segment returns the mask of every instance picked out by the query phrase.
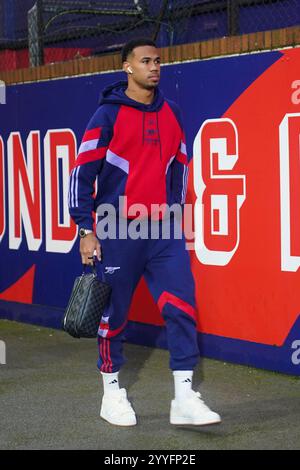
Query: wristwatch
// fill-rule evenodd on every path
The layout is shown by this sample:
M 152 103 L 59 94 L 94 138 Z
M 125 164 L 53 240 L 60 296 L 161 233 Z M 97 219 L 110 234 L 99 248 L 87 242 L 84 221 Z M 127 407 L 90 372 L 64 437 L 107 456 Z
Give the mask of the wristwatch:
M 79 237 L 82 238 L 86 237 L 89 233 L 93 233 L 93 231 L 89 229 L 80 228 L 79 231 Z

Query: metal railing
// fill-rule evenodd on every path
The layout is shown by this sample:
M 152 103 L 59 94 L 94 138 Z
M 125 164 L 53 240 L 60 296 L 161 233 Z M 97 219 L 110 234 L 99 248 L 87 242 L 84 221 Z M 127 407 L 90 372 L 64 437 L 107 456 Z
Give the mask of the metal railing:
M 130 0 L 110 1 L 88 0 L 3 0 L 0 4 L 0 70 L 29 65 L 36 66 L 45 63 L 65 60 L 84 56 L 105 54 L 120 50 L 123 44 L 133 37 L 146 36 L 156 40 L 159 47 L 200 41 L 214 38 L 300 25 L 300 0 Z

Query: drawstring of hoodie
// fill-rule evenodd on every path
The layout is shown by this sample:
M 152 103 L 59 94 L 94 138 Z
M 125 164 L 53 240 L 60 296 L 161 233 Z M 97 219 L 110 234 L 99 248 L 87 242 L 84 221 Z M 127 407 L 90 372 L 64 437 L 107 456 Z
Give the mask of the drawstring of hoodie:
M 143 111 L 143 116 L 142 120 L 143 122 L 142 137 L 142 144 L 144 147 L 144 141 L 145 125 L 145 111 Z
M 162 155 L 161 142 L 159 129 L 158 116 L 158 111 L 156 111 L 156 120 L 157 130 L 159 143 L 160 151 L 160 160 L 162 160 Z

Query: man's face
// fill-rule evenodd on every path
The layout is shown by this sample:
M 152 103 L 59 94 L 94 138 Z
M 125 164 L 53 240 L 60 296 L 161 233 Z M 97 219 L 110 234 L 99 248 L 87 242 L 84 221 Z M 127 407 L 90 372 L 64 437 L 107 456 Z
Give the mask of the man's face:
M 145 89 L 150 90 L 158 86 L 160 77 L 160 59 L 158 51 L 155 47 L 151 46 L 137 46 L 131 53 L 128 57 L 126 62 L 124 62 L 124 68 L 126 72 L 129 66 L 132 71 L 131 79 L 137 83 L 140 87 Z

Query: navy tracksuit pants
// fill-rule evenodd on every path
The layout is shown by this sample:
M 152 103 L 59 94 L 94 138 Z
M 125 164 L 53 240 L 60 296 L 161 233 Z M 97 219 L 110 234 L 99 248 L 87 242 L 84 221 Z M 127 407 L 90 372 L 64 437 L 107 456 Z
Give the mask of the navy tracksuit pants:
M 190 266 L 189 254 L 185 247 L 184 235 L 181 239 L 174 238 L 174 224 L 178 223 L 174 217 L 171 221 L 170 239 L 162 239 L 161 235 L 163 224 L 168 222 L 158 222 L 159 239 L 119 239 L 108 239 L 100 240 L 103 252 L 103 259 L 102 268 L 105 274 L 105 281 L 111 285 L 112 291 L 110 303 L 102 318 L 98 333 L 98 344 L 99 352 L 98 367 L 100 371 L 109 373 L 118 371 L 124 362 L 122 350 L 124 330 L 126 326 L 128 313 L 133 295 L 140 278 L 144 276 L 150 291 L 165 321 L 166 325 L 168 347 L 170 354 L 170 369 L 175 370 L 193 370 L 197 362 L 199 355 L 196 326 L 194 281 Z M 131 222 L 124 219 L 120 222 L 127 225 Z

